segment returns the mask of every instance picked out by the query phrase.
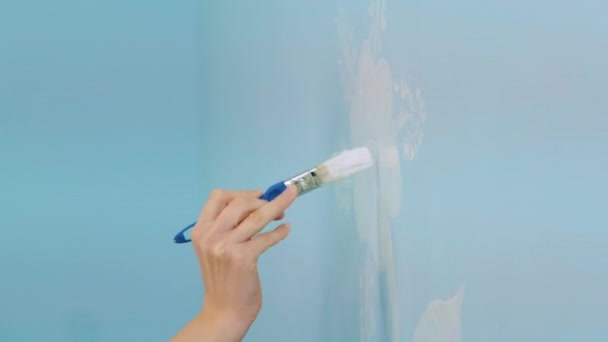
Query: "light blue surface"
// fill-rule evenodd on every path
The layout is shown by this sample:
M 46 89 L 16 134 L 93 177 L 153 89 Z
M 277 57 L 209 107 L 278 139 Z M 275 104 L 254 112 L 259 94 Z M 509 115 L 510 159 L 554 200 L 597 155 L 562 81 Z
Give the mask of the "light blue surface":
M 202 300 L 201 281 L 191 247 L 172 243 L 173 234 L 195 219 L 211 188 L 263 188 L 307 168 L 336 152 L 340 142 L 332 135 L 348 122 L 337 70 L 336 3 L 283 1 L 253 5 L 251 1 L 227 2 L 6 1 L 0 2 L 0 231 L 0 341 L 166 341 L 196 312 Z M 428 110 L 424 141 L 415 159 L 402 164 L 403 195 L 401 215 L 393 224 L 403 340 L 408 341 L 425 306 L 433 299 L 449 297 L 460 283 L 467 286 L 462 312 L 462 341 L 608 341 L 606 322 L 608 278 L 608 115 L 608 26 L 606 1 L 517 1 L 405 2 L 388 1 L 383 50 L 395 73 L 407 75 L 420 87 Z M 262 313 L 250 332 L 249 341 L 358 341 L 358 242 L 348 217 L 340 217 L 332 190 L 321 189 L 300 199 L 286 215 L 293 226 L 291 236 L 260 260 L 265 302 Z M 358 30 L 367 27 L 366 2 L 347 2 Z

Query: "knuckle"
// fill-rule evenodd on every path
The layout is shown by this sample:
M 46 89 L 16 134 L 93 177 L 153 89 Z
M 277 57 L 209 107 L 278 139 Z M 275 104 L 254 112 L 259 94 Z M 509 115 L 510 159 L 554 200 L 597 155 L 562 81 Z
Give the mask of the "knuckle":
M 216 188 L 211 191 L 209 197 L 211 199 L 219 199 L 223 198 L 226 192 L 222 189 Z
M 202 240 L 205 234 L 205 230 L 207 230 L 200 224 L 196 224 L 192 230 L 191 236 L 191 240 L 194 241 L 198 241 Z
M 221 242 L 220 242 L 213 244 L 209 250 L 212 256 L 216 258 L 221 259 L 225 258 L 227 249 L 226 248 L 225 244 Z
M 210 248 L 213 244 L 212 236 L 208 234 L 202 234 L 196 239 L 194 238 L 194 234 L 192 240 L 196 242 L 199 247 L 204 251 L 208 253 Z
M 250 217 L 251 221 L 255 224 L 263 224 L 265 221 L 265 215 L 262 210 L 257 210 L 252 213 L 251 213 Z
M 242 197 L 238 197 L 234 199 L 231 205 L 233 208 L 240 209 L 244 208 L 248 205 L 248 201 L 246 198 Z
M 245 264 L 246 260 L 246 256 L 239 249 L 227 244 L 222 241 L 211 244 L 213 245 L 209 248 L 208 247 L 208 252 L 214 260 L 218 260 L 231 265 L 236 265 Z

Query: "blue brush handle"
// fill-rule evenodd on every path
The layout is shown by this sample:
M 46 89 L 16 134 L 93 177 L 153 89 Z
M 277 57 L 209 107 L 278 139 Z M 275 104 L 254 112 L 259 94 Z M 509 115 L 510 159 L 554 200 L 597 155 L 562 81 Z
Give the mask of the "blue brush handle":
M 278 182 L 267 189 L 265 193 L 260 197 L 260 199 L 268 201 L 272 201 L 273 200 L 283 192 L 286 190 L 287 186 L 286 186 L 285 182 Z
M 263 195 L 258 198 L 268 201 L 272 201 L 278 196 L 285 191 L 287 187 L 284 182 L 278 182 L 267 189 Z M 184 243 L 190 242 L 191 240 L 185 238 L 185 232 L 194 227 L 196 223 L 196 221 L 180 231 L 174 238 L 174 242 L 179 244 Z

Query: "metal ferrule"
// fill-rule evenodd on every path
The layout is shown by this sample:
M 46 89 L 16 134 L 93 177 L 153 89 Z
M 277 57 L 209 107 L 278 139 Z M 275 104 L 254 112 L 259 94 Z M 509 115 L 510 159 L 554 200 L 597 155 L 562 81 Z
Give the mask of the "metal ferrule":
M 314 168 L 285 181 L 285 184 L 288 186 L 293 184 L 297 187 L 299 195 L 306 193 L 321 187 L 323 183 L 319 174 L 317 168 Z

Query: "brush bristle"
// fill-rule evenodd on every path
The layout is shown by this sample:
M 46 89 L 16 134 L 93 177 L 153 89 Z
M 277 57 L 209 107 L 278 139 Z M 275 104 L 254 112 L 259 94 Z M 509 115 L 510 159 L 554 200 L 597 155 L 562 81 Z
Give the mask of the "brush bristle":
M 330 182 L 347 177 L 357 172 L 365 169 L 373 165 L 373 159 L 370 152 L 366 146 L 344 151 L 323 163 L 320 167 L 323 169 L 322 178 L 324 182 Z

